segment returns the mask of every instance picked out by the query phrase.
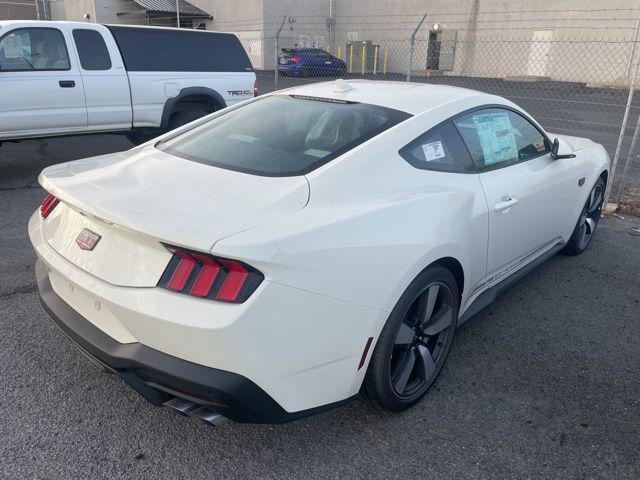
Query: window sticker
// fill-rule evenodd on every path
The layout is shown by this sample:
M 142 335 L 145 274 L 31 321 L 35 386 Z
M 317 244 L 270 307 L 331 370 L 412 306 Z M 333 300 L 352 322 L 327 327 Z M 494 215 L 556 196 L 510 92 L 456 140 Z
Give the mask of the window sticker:
M 485 113 L 474 115 L 473 120 L 476 126 L 476 130 L 481 144 L 485 165 L 490 165 L 519 158 L 518 157 L 518 150 L 513 128 L 507 112 L 500 112 L 496 113 Z
M 446 156 L 444 151 L 443 146 L 441 141 L 438 141 L 429 143 L 422 145 L 422 149 L 427 162 L 437 160 Z
M 4 54 L 6 58 L 15 59 L 23 57 L 23 50 L 22 39 L 17 35 L 10 35 L 4 39 L 2 43 L 4 48 Z

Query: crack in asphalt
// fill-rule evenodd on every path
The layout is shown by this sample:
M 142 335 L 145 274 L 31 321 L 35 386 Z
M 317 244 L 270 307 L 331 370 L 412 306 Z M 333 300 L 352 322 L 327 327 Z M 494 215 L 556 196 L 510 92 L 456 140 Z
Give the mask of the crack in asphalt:
M 0 187 L 0 192 L 9 191 L 23 190 L 36 189 L 41 188 L 39 184 L 35 183 L 36 184 L 33 183 L 25 185 L 19 186 Z
M 29 284 L 18 287 L 8 292 L 0 293 L 0 299 L 5 299 L 15 295 L 35 293 L 37 290 L 37 286 L 35 282 Z

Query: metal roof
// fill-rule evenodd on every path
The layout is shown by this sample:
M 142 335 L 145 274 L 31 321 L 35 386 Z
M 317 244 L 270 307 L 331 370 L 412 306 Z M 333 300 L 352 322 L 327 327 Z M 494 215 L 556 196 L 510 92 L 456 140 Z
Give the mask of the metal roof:
M 133 1 L 148 11 L 152 12 L 176 14 L 176 0 L 135 0 Z M 180 15 L 189 16 L 205 17 L 209 18 L 211 15 L 186 1 L 187 0 L 178 0 L 179 3 Z

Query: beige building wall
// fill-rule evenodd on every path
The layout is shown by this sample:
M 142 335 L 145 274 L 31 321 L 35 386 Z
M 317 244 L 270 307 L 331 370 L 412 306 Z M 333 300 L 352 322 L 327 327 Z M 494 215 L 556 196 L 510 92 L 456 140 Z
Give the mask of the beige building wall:
M 256 69 L 273 69 L 275 53 L 274 35 L 286 16 L 278 47 L 315 46 L 326 48 L 348 60 L 345 47 L 348 40 L 368 40 L 379 46 L 378 64 L 380 69 L 386 56 L 388 71 L 405 74 L 409 68 L 416 74 L 436 74 L 499 78 L 531 76 L 583 82 L 624 82 L 628 79 L 633 36 L 640 7 L 639 0 L 455 0 L 189 0 L 195 5 L 213 16 L 213 20 L 205 22 L 209 30 L 232 32 L 238 34 Z M 83 20 L 86 13 L 91 14 L 91 20 L 103 23 L 146 23 L 144 15 L 115 15 L 120 12 L 136 10 L 136 5 L 130 0 L 62 0 L 61 0 L 51 2 L 54 19 Z M 447 61 L 439 62 L 447 68 L 428 68 L 429 36 L 437 30 L 443 48 L 448 48 Z M 409 66 L 409 38 L 425 12 L 428 18 L 416 36 L 413 61 Z M 325 23 L 331 6 L 334 24 L 330 30 Z
M 93 0 L 54 0 L 50 2 L 50 10 L 52 20 L 82 21 L 95 22 L 96 16 L 94 2 Z M 85 18 L 85 15 L 89 15 L 89 19 Z
M 27 0 L 19 0 L 15 1 L 11 0 L 0 0 L 0 20 L 13 20 L 17 19 L 30 20 L 35 20 L 37 17 L 35 3 L 28 3 Z M 39 11 L 42 18 L 42 10 Z M 41 2 L 38 7 L 42 8 Z
M 427 13 L 427 20 L 417 35 L 412 70 L 420 72 L 426 70 L 429 33 L 437 23 L 440 32 L 449 31 L 456 37 L 453 68 L 445 74 L 493 77 L 518 76 L 538 76 L 586 82 L 608 82 L 626 76 L 639 5 L 636 0 L 567 0 L 545 1 L 524 0 L 520 1 L 482 0 L 434 0 L 430 1 L 406 0 L 399 2 L 388 0 L 334 0 L 335 34 L 336 44 L 356 35 L 359 40 L 371 40 L 389 51 L 389 71 L 404 72 L 408 69 L 409 38 L 423 14 Z

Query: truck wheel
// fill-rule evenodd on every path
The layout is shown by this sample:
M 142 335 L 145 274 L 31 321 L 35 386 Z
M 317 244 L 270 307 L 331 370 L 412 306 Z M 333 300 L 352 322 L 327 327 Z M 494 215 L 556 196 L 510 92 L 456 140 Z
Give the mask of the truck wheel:
M 186 109 L 180 110 L 172 115 L 169 124 L 168 130 L 173 130 L 186 124 L 198 119 L 215 111 L 214 107 L 209 107 L 202 105 L 197 105 Z
M 132 131 L 125 133 L 125 137 L 134 145 L 139 145 L 148 141 L 162 134 L 163 132 L 159 130 L 153 131 L 142 130 L 140 131 L 136 130 L 132 130 Z

